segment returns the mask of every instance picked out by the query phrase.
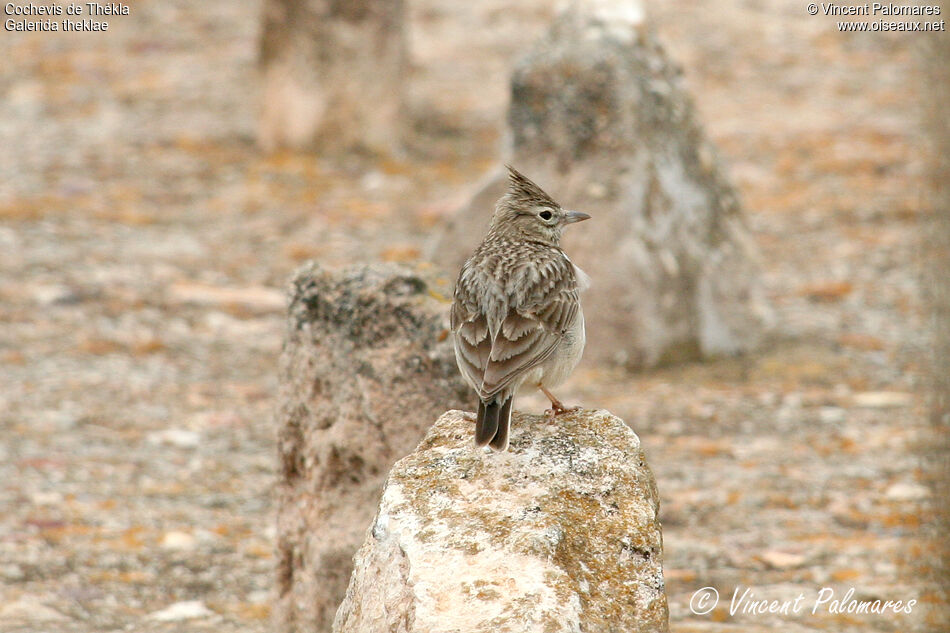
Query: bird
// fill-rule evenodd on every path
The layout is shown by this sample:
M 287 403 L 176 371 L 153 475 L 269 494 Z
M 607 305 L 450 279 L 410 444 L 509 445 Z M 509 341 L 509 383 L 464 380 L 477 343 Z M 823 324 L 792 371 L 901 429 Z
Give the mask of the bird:
M 518 390 L 540 389 L 551 402 L 551 408 L 545 412 L 549 419 L 579 407 L 567 408 L 549 390 L 563 382 L 576 369 L 585 345 L 585 324 L 579 294 L 589 286 L 589 277 L 569 259 L 560 244 L 565 226 L 591 218 L 587 213 L 563 209 L 546 191 L 507 164 L 508 188 L 496 204 L 488 232 L 461 269 L 455 287 L 450 319 L 456 361 L 463 378 L 478 396 L 474 443 L 502 452 L 508 449 L 512 401 Z

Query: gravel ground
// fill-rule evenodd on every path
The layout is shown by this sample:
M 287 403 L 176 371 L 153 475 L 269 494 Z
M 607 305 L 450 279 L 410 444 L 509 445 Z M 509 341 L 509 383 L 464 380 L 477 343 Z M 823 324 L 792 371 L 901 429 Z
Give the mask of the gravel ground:
M 0 324 L 0 631 L 262 631 L 268 628 L 273 566 L 274 401 L 286 279 L 308 257 L 332 266 L 362 259 L 415 260 L 428 234 L 496 160 L 506 96 L 506 68 L 543 28 L 553 9 L 543 0 L 468 3 L 428 0 L 412 3 L 414 72 L 411 94 L 420 140 L 406 155 L 380 161 L 283 153 L 262 157 L 253 146 L 258 1 L 139 1 L 130 15 L 111 18 L 107 34 L 4 33 L 0 87 Z M 930 554 L 919 537 L 931 521 L 932 503 L 921 466 L 927 338 L 919 271 L 922 160 L 915 120 L 919 89 L 913 57 L 914 34 L 840 34 L 831 18 L 809 17 L 799 5 L 773 0 L 673 1 L 651 9 L 656 27 L 685 71 L 711 135 L 720 147 L 746 203 L 779 319 L 773 343 L 756 356 L 633 375 L 583 364 L 570 386 L 569 400 L 611 409 L 637 429 L 658 478 L 665 531 L 666 573 L 674 631 L 922 631 L 935 598 L 916 582 Z M 784 600 L 806 595 L 798 615 L 730 614 L 726 603 L 704 617 L 689 613 L 690 597 L 702 586 L 716 587 L 727 604 L 735 587 L 749 587 L 757 599 Z M 856 599 L 920 600 L 911 615 L 873 616 L 810 610 L 825 585 Z

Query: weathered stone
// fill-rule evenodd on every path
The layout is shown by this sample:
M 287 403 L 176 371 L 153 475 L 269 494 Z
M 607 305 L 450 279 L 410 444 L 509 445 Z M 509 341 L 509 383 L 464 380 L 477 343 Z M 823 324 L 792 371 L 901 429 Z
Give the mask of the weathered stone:
M 621 420 L 604 411 L 585 410 L 557 417 L 551 424 L 543 417 L 514 413 L 510 451 L 497 454 L 474 447 L 472 420 L 460 411 L 445 412 L 415 451 L 397 463 L 389 475 L 376 517 L 356 557 L 354 573 L 334 623 L 334 633 L 453 633 L 668 632 L 668 612 L 662 572 L 662 544 L 656 485 L 635 433 Z
M 347 147 L 358 145 L 378 150 L 389 150 L 399 146 L 407 67 L 406 10 L 404 0 L 265 0 L 260 55 L 263 74 L 263 89 L 260 141 L 265 150 L 283 147 L 303 148 L 314 143 Z
M 447 331 L 447 301 L 437 299 L 431 285 L 416 273 L 396 266 L 363 266 L 332 274 L 311 264 L 298 271 L 293 282 L 287 336 L 280 365 L 278 525 L 278 600 L 274 611 L 279 631 L 328 631 L 352 569 L 352 558 L 377 507 L 380 489 L 392 464 L 415 446 L 438 413 L 471 399 L 458 373 Z
M 513 144 L 507 160 L 551 193 L 562 205 L 590 213 L 594 219 L 565 237 L 565 249 L 594 282 L 585 299 L 589 356 L 641 367 L 679 360 L 737 353 L 755 347 L 771 317 L 761 291 L 754 250 L 736 194 L 726 180 L 713 148 L 702 132 L 680 72 L 643 23 L 640 3 L 584 0 L 558 16 L 548 32 L 517 65 L 512 76 L 509 134 Z M 456 215 L 428 255 L 439 264 L 456 271 L 482 235 L 506 183 L 502 169 Z

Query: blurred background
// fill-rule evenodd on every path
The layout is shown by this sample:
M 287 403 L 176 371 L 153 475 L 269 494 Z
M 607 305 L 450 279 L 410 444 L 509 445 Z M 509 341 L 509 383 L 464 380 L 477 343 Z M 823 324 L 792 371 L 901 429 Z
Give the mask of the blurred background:
M 328 268 L 363 261 L 420 263 L 423 246 L 502 158 L 510 69 L 556 15 L 550 1 L 409 1 L 405 148 L 383 153 L 260 148 L 262 2 L 141 0 L 124 16 L 110 17 L 106 33 L 15 33 L 0 39 L 0 353 L 0 631 L 267 631 L 273 583 L 276 365 L 283 333 L 286 283 L 295 267 L 312 257 Z M 674 631 L 939 631 L 945 599 L 931 579 L 940 579 L 939 503 L 947 501 L 934 482 L 939 443 L 930 433 L 931 301 L 950 273 L 932 263 L 935 191 L 929 130 L 947 125 L 934 87 L 946 84 L 946 36 L 914 33 L 839 33 L 832 18 L 808 15 L 800 3 L 775 0 L 673 1 L 649 5 L 646 19 L 682 69 L 702 121 L 741 196 L 776 316 L 776 333 L 760 351 L 742 357 L 635 372 L 584 362 L 564 390 L 564 400 L 610 409 L 637 430 L 659 483 L 665 539 L 665 571 Z M 788 617 L 689 613 L 689 598 L 699 587 L 741 585 L 780 601 L 827 585 L 864 599 L 919 600 L 912 616 L 894 617 L 820 613 Z M 525 398 L 520 407 L 544 409 L 543 398 Z M 540 183 L 556 198 L 557 183 Z

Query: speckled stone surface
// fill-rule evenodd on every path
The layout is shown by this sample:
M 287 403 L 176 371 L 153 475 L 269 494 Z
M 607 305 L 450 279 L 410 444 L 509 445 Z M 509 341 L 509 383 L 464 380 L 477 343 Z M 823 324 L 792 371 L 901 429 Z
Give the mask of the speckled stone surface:
M 293 280 L 284 349 L 281 357 L 278 444 L 280 474 L 277 490 L 277 539 L 278 557 L 275 618 L 281 631 L 328 631 L 345 590 L 353 556 L 362 541 L 364 528 L 372 518 L 386 474 L 398 459 L 412 450 L 436 416 L 448 406 L 460 406 L 470 398 L 456 368 L 451 342 L 445 338 L 447 304 L 434 298 L 427 281 L 408 268 L 393 265 L 357 266 L 333 273 L 313 263 L 302 267 Z
M 662 572 L 662 544 L 656 484 L 635 433 L 620 419 L 604 411 L 584 410 L 560 416 L 550 423 L 542 416 L 514 414 L 510 451 L 496 454 L 474 447 L 472 422 L 460 411 L 445 412 L 413 453 L 396 463 L 387 480 L 378 513 L 355 560 L 355 571 L 333 627 L 336 632 L 544 632 L 655 632 L 668 630 L 668 612 Z
M 588 273 L 594 281 L 584 300 L 587 323 L 587 358 L 645 368 L 690 359 L 726 356 L 757 348 L 772 319 L 771 308 L 762 291 L 757 252 L 739 198 L 699 120 L 681 69 L 644 20 L 640 3 L 586 0 L 571 4 L 517 62 L 512 72 L 508 127 L 512 148 L 503 158 L 550 193 L 563 207 L 588 212 L 593 219 L 566 235 L 563 243 L 573 262 Z M 450 269 L 457 269 L 488 223 L 494 203 L 505 189 L 505 175 L 499 171 L 466 205 L 460 206 L 431 252 L 434 261 Z

